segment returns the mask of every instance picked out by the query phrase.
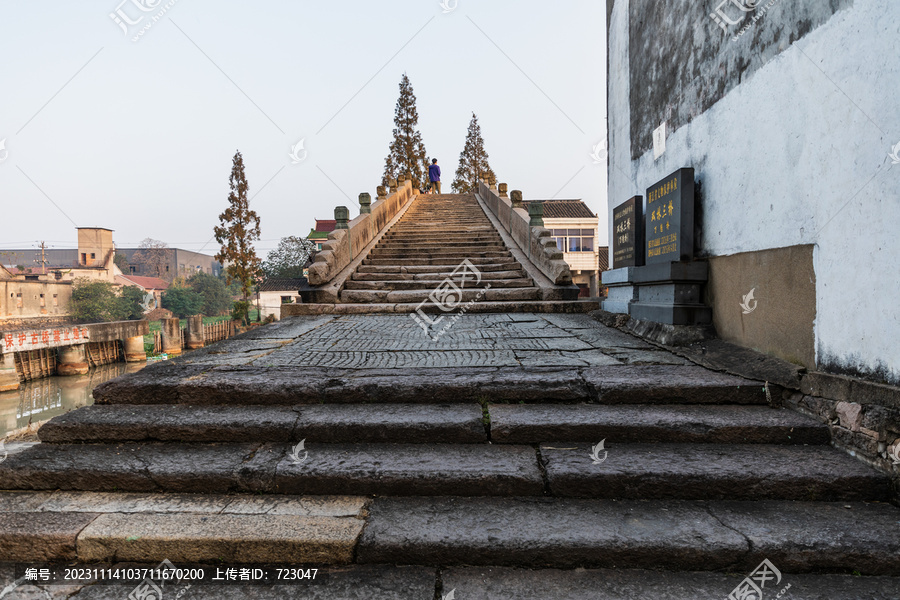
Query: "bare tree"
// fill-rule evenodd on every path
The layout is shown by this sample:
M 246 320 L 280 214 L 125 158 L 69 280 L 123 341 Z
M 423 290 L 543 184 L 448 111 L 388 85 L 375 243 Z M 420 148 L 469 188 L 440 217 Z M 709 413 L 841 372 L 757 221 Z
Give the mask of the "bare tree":
M 166 267 L 170 263 L 172 251 L 165 242 L 146 237 L 141 243 L 138 250 L 134 254 L 132 260 L 136 263 L 141 265 L 150 273 L 154 276 L 161 278 L 166 279 Z

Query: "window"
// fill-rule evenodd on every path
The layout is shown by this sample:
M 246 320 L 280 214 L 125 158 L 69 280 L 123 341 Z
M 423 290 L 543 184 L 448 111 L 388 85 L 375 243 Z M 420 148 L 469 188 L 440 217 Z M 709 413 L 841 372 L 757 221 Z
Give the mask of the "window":
M 93 261 L 95 258 L 95 253 L 90 253 L 92 254 L 90 256 Z
M 58 296 L 57 294 L 53 294 L 52 298 L 53 300 L 53 305 L 54 307 L 58 307 Z
M 564 252 L 593 252 L 595 248 L 594 240 L 596 232 L 592 229 L 553 229 L 551 232 L 558 249 Z
M 43 308 L 47 305 L 46 304 L 45 296 L 42 292 L 42 294 L 40 294 L 40 307 Z
M 293 303 L 293 298 L 290 296 L 281 296 L 281 303 L 284 304 L 288 304 Z
M 81 253 L 81 261 L 82 265 L 86 265 L 87 261 L 87 254 L 85 253 Z
M 16 308 L 22 308 L 23 304 L 22 293 L 16 293 Z

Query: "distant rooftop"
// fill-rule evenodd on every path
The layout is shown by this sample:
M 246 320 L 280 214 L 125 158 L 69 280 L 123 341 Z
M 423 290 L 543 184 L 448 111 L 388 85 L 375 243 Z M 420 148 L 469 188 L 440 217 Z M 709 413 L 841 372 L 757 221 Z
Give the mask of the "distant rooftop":
M 552 219 L 557 218 L 567 218 L 571 219 L 584 218 L 595 218 L 598 216 L 592 212 L 582 200 L 578 199 L 552 199 L 550 200 L 530 200 L 523 202 L 527 209 L 528 204 L 534 202 L 543 204 L 544 208 L 543 217 Z
M 124 274 L 118 277 L 120 277 L 133 283 L 147 290 L 165 290 L 169 287 L 169 283 L 162 279 L 154 277 L 139 276 L 128 274 Z
M 302 288 L 308 288 L 308 280 L 305 278 L 269 278 L 260 284 L 259 290 L 262 292 L 278 292 L 285 291 L 296 292 Z

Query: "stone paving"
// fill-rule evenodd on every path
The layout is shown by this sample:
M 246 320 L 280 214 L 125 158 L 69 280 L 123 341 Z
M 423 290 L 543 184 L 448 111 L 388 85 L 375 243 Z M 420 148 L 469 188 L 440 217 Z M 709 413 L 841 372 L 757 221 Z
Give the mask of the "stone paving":
M 270 331 L 261 331 L 251 340 L 236 340 L 227 346 L 216 346 L 189 354 L 182 359 L 184 364 L 271 367 L 296 366 L 359 369 L 394 369 L 446 367 L 519 367 L 552 366 L 577 367 L 612 365 L 689 365 L 688 361 L 627 334 L 601 326 L 588 315 L 527 314 L 482 314 L 464 315 L 443 335 L 434 340 L 408 315 L 343 315 L 293 318 Z

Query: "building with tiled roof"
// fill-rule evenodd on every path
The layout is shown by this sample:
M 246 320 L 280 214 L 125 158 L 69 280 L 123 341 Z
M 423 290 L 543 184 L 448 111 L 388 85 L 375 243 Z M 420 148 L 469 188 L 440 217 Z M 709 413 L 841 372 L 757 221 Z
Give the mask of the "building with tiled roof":
M 309 288 L 308 280 L 304 277 L 301 278 L 268 278 L 259 285 L 259 308 L 263 319 L 271 314 L 280 319 L 281 305 L 299 301 L 299 290 Z
M 599 295 L 600 254 L 604 253 L 604 260 L 608 251 L 601 251 L 598 247 L 598 218 L 581 199 L 552 199 L 550 200 L 528 200 L 523 203 L 527 209 L 530 203 L 539 203 L 543 205 L 543 214 L 544 226 L 550 230 L 552 236 L 558 247 L 564 254 L 564 258 L 569 265 L 573 276 L 573 280 L 581 289 L 580 297 L 595 297 Z
M 336 220 L 322 220 L 316 219 L 316 227 L 310 231 L 307 239 L 315 243 L 317 251 L 322 249 L 322 245 L 327 239 L 329 233 L 335 230 L 336 226 Z

